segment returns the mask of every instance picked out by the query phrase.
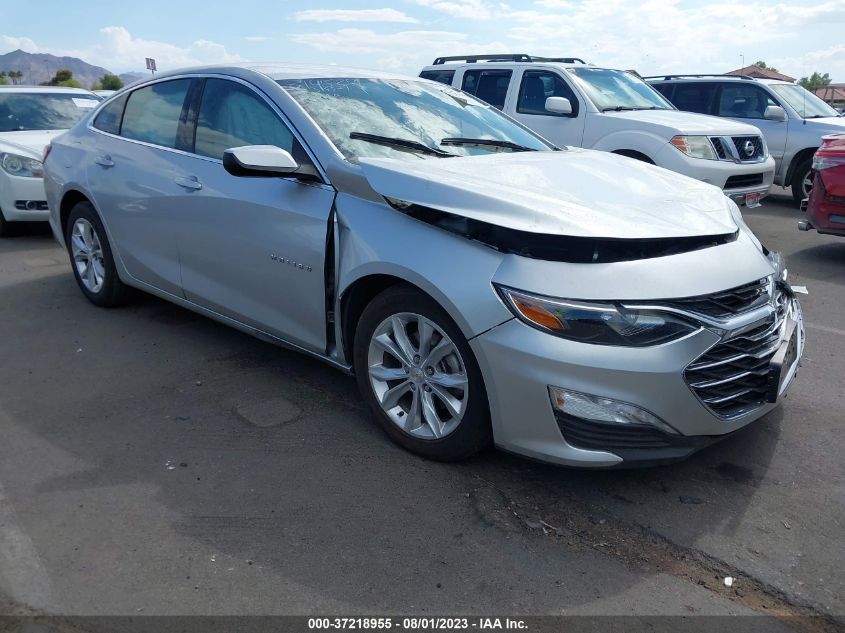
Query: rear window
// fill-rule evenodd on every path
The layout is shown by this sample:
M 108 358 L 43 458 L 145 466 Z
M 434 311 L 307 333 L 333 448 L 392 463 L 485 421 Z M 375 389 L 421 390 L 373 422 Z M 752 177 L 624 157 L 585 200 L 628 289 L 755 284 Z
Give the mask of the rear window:
M 464 73 L 462 85 L 462 89 L 469 93 L 501 110 L 504 106 L 510 81 L 512 74 L 512 70 L 469 70 Z
M 447 85 L 451 85 L 455 72 L 454 70 L 429 70 L 427 71 L 422 71 L 419 76 L 422 78 L 439 82 Z
M 136 90 L 130 94 L 125 110 L 120 134 L 127 138 L 146 142 L 170 148 L 175 148 L 181 115 L 185 98 L 191 83 L 191 79 L 180 79 L 153 84 Z

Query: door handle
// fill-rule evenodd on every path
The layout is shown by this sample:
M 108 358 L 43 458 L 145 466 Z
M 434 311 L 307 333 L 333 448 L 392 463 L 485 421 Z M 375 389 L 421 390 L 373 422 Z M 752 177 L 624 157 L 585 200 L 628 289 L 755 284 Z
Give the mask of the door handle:
M 202 189 L 202 185 L 196 177 L 178 177 L 173 181 L 178 185 L 188 190 L 192 190 L 193 191 Z
M 99 165 L 106 168 L 114 167 L 115 163 L 108 154 L 105 155 L 97 156 L 94 161 Z

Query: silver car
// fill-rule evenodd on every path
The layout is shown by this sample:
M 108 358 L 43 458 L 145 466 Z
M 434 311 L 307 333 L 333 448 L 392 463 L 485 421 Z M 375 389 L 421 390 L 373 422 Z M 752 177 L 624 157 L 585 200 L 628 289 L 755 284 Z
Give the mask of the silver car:
M 69 132 L 53 141 L 44 168 L 53 232 L 66 247 L 79 288 L 97 306 L 115 306 L 131 285 L 275 343 L 307 353 L 356 376 L 361 392 L 386 432 L 400 445 L 429 458 L 450 460 L 468 457 L 489 445 L 558 464 L 599 467 L 679 459 L 749 424 L 777 406 L 796 372 L 805 340 L 800 307 L 790 291 L 782 261 L 762 246 L 744 223 L 736 205 L 717 188 L 629 158 L 577 148 L 556 148 L 494 108 L 450 87 L 422 79 L 329 67 L 262 66 L 201 68 L 163 74 L 117 93 Z

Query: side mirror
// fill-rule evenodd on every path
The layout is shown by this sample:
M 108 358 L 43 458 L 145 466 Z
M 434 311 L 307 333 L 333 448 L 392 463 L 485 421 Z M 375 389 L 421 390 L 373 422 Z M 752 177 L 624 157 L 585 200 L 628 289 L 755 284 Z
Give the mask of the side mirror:
M 556 114 L 571 114 L 573 110 L 570 100 L 563 97 L 553 96 L 547 98 L 545 102 L 545 111 Z
M 232 148 L 225 151 L 223 157 L 223 165 L 227 172 L 235 176 L 270 177 L 277 176 L 300 176 L 300 170 L 306 171 L 307 166 L 300 166 L 288 151 L 272 145 L 253 145 Z M 303 176 L 310 177 L 313 170 L 308 170 L 308 174 L 302 172 Z
M 787 121 L 787 114 L 785 110 L 780 106 L 767 106 L 764 112 L 764 119 L 776 121 L 781 122 Z

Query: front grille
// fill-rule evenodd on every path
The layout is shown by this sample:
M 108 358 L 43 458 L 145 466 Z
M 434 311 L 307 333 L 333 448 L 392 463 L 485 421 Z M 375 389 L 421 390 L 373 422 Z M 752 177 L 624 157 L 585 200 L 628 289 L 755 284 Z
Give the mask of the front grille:
M 717 155 L 720 160 L 724 160 L 730 158 L 730 157 L 725 148 L 720 137 L 712 137 L 711 140 L 715 151 Z
M 740 161 L 754 161 L 759 160 L 764 157 L 764 152 L 762 138 L 758 136 L 742 136 L 731 138 Z M 749 155 L 746 151 L 746 145 L 750 142 L 753 147 L 753 153 Z
M 725 184 L 725 189 L 729 189 L 762 185 L 763 183 L 764 173 L 758 173 L 756 174 L 752 174 L 732 176 L 728 178 Z
M 717 318 L 729 317 L 755 308 L 765 304 L 769 298 L 769 287 L 770 283 L 768 278 L 764 278 L 729 290 L 706 295 L 664 301 L 660 303 L 706 316 Z
M 766 402 L 769 388 L 769 367 L 771 359 L 780 346 L 788 298 L 784 293 L 779 293 L 776 312 L 766 320 L 750 329 L 723 340 L 697 359 L 686 368 L 684 376 L 688 384 L 704 405 L 720 418 L 732 418 L 757 408 Z
M 719 160 L 724 160 L 744 162 L 757 162 L 761 160 L 765 157 L 765 150 L 762 137 L 758 136 L 744 136 L 728 137 L 714 136 L 709 138 Z M 746 151 L 747 143 L 750 143 L 752 150 L 750 154 Z

